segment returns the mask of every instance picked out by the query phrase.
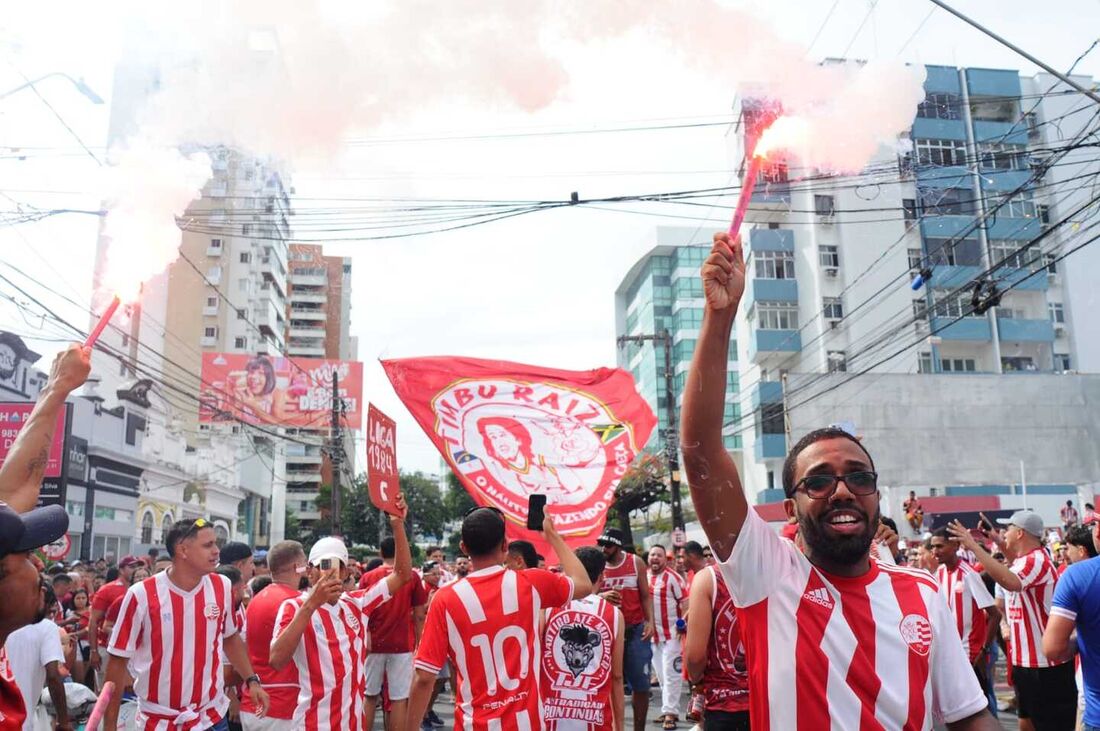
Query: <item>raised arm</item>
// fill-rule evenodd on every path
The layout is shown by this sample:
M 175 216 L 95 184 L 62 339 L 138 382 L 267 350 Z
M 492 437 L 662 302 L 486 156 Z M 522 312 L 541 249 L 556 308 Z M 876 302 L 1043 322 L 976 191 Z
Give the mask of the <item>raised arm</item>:
M 563 574 L 571 579 L 573 583 L 573 599 L 581 599 L 592 593 L 593 587 L 586 569 L 555 528 L 548 512 L 543 521 L 543 531 L 545 539 L 554 551 L 559 561 Z
M 745 265 L 740 238 L 730 239 L 727 233 L 715 234 L 711 253 L 701 270 L 706 303 L 699 337 L 686 383 L 681 421 L 681 447 L 692 500 L 701 524 L 718 559 L 723 562 L 728 558 L 746 517 L 748 506 L 735 464 L 725 448 L 722 433 L 731 332 L 745 284 Z
M 74 344 L 55 357 L 47 383 L 39 395 L 38 401 L 18 434 L 0 470 L 0 501 L 6 502 L 17 513 L 29 512 L 36 505 L 44 472 L 48 462 L 50 448 L 59 415 L 69 394 L 84 383 L 90 371 L 90 349 Z
M 407 513 L 407 509 L 403 495 L 399 493 L 395 500 L 396 514 L 387 514 L 394 537 L 395 551 L 393 572 L 386 578 L 388 593 L 392 596 L 413 577 L 411 553 L 404 522 Z

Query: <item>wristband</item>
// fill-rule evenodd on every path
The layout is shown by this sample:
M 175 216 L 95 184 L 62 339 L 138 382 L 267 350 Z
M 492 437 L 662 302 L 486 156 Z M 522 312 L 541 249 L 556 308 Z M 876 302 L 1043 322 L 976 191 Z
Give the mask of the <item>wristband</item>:
M 246 686 L 250 685 L 254 682 L 262 688 L 262 684 L 260 678 L 258 674 L 254 674 L 247 677 L 244 682 Z

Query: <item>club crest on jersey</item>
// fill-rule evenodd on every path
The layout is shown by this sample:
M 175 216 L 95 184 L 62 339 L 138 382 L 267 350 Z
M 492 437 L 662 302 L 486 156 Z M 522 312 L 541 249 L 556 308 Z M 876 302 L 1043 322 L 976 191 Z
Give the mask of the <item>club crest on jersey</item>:
M 714 615 L 714 623 L 716 639 L 715 647 L 719 663 L 726 672 L 731 674 L 739 674 L 747 672 L 747 667 L 743 644 L 740 638 L 740 633 L 733 630 L 737 627 L 737 617 L 732 599 L 727 597 Z
M 544 671 L 555 690 L 570 690 L 593 691 L 602 688 L 610 675 L 612 636 L 610 625 L 599 616 L 585 612 L 569 610 L 554 614 L 547 626 L 542 661 Z
M 918 614 L 907 614 L 901 621 L 899 627 L 901 636 L 911 650 L 921 656 L 927 656 L 930 650 L 933 635 L 931 626 L 927 618 Z
M 221 608 L 215 603 L 210 603 L 205 605 L 203 615 L 209 620 L 216 620 L 221 614 Z
M 577 389 L 546 382 L 497 379 L 459 380 L 440 391 L 431 402 L 437 435 L 444 441 L 449 459 L 471 490 L 482 496 L 478 502 L 496 506 L 515 522 L 525 522 L 530 494 L 546 495 L 548 511 L 561 533 L 578 534 L 600 529 L 617 485 L 637 452 L 631 426 L 620 422 L 598 398 Z

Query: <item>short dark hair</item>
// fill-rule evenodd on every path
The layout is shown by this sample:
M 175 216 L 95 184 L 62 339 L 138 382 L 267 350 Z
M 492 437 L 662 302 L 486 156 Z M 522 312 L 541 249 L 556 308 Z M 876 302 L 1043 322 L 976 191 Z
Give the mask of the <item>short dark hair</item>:
M 56 585 L 57 584 L 63 582 L 67 582 L 72 583 L 72 577 L 64 573 L 55 574 L 52 578 L 52 584 Z
M 890 528 L 893 532 L 898 533 L 898 527 L 896 522 L 892 518 L 884 516 L 880 516 L 880 522 Z
M 583 546 L 576 549 L 575 554 L 585 569 L 589 577 L 590 581 L 594 584 L 603 572 L 606 566 L 606 559 L 601 549 L 590 546 Z
M 105 581 L 109 583 L 118 579 L 120 573 L 117 567 L 112 567 L 107 570 L 105 577 Z
M 537 568 L 538 562 L 538 555 L 534 546 L 531 542 L 524 540 L 516 540 L 509 543 L 508 548 L 508 553 L 512 555 L 517 555 L 521 557 L 527 569 L 528 568 Z
M 443 547 L 438 545 L 429 545 L 425 552 L 426 555 L 430 555 L 437 551 L 443 551 Z
M 1094 505 L 1090 503 L 1086 503 L 1085 502 L 1084 507 L 1089 510 L 1094 510 Z
M 381 541 L 380 546 L 380 554 L 383 559 L 395 558 L 395 541 L 393 537 L 388 536 Z
M 223 564 L 216 567 L 215 572 L 229 579 L 232 585 L 238 584 L 243 579 L 240 570 L 230 564 Z
M 364 571 L 367 572 L 371 571 L 377 568 L 383 564 L 383 559 L 380 557 L 372 557 L 366 564 L 364 567 Z
M 834 427 L 826 427 L 809 432 L 801 438 L 787 454 L 782 471 L 782 478 L 784 493 L 787 498 L 793 498 L 795 494 L 795 467 L 798 456 L 807 448 L 817 442 L 830 439 L 845 439 L 857 445 L 867 457 L 873 472 L 874 468 L 873 459 L 860 440 L 842 429 Z
M 698 542 L 693 540 L 685 543 L 683 547 L 685 554 L 689 554 L 700 558 L 705 557 L 703 546 Z
M 267 556 L 268 566 L 272 573 L 279 573 L 296 563 L 299 558 L 305 556 L 305 552 L 301 543 L 291 540 L 284 540 L 274 545 L 269 551 Z
M 923 545 L 924 549 L 930 551 L 932 550 L 931 539 L 932 538 L 928 538 L 923 541 Z
M 931 532 L 931 537 L 944 539 L 946 541 L 956 540 L 948 531 L 946 527 L 941 526 Z
M 487 508 L 479 508 L 469 513 L 463 520 L 461 528 L 461 539 L 469 553 L 471 557 L 479 557 L 488 555 L 499 548 L 505 539 L 505 524 L 502 515 L 497 511 Z
M 1074 526 L 1067 531 L 1064 538 L 1064 542 L 1072 545 L 1085 548 L 1090 558 L 1095 558 L 1098 554 L 1095 546 L 1090 528 L 1083 526 Z
M 260 576 L 254 577 L 251 583 L 250 588 L 252 595 L 254 596 L 258 594 L 265 588 L 273 583 L 273 578 L 269 575 Z
M 198 521 L 191 519 L 187 519 L 174 522 L 165 539 L 166 548 L 170 557 L 174 557 L 175 548 L 179 542 L 193 533 L 197 534 L 198 531 L 207 528 L 213 530 L 213 524 L 206 522 L 200 526 L 196 525 Z
M 1066 501 L 1066 505 L 1068 506 L 1072 506 L 1073 504 L 1073 503 L 1072 499 L 1070 499 Z
M 667 554 L 668 552 L 664 545 L 659 543 L 652 545 L 649 550 L 658 549 L 658 548 L 662 550 L 662 552 L 666 553 Z

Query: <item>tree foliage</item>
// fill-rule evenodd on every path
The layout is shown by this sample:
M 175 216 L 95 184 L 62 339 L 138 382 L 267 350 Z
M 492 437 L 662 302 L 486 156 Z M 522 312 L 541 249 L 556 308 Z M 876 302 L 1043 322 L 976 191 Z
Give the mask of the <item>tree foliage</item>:
M 668 498 L 668 478 L 667 465 L 661 456 L 646 452 L 639 456 L 627 470 L 616 489 L 615 498 L 612 508 L 627 539 L 627 545 L 634 545 L 630 522 L 630 514 Z

